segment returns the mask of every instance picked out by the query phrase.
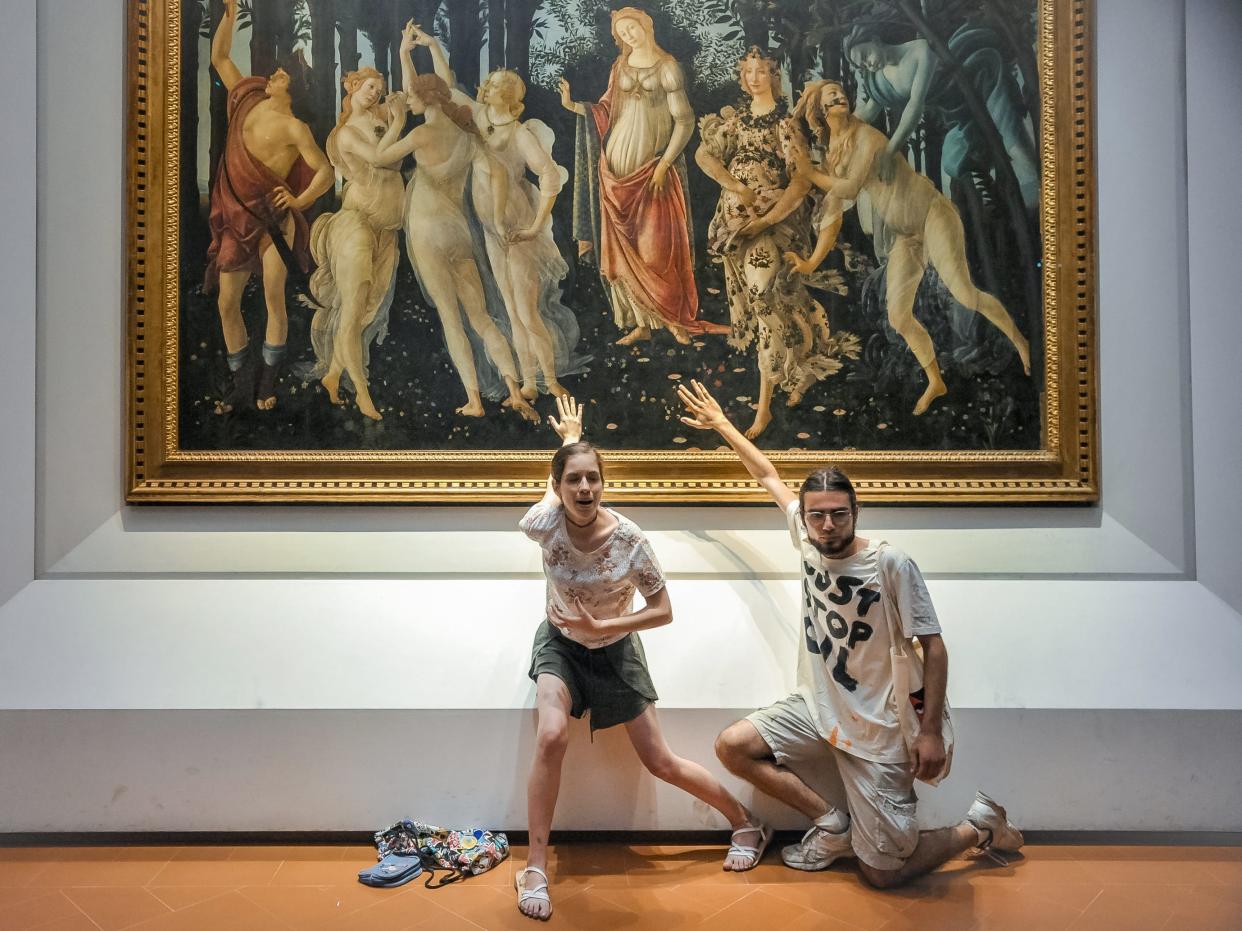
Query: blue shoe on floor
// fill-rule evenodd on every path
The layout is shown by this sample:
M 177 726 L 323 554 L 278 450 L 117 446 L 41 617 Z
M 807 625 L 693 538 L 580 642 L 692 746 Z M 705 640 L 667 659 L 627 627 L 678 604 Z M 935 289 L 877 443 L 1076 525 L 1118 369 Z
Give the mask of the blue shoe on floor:
M 416 856 L 401 856 L 391 853 L 373 866 L 358 872 L 358 881 L 366 885 L 379 888 L 390 888 L 402 885 L 412 880 L 421 874 L 422 870 L 420 859 Z

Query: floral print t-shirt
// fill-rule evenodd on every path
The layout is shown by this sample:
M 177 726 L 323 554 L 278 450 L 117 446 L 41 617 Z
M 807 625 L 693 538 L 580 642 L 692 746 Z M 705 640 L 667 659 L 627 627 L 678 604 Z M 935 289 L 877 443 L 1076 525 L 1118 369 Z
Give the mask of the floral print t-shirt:
M 579 600 L 592 616 L 601 619 L 611 619 L 631 612 L 636 589 L 647 600 L 665 587 L 665 579 L 650 543 L 637 525 L 613 510 L 606 509 L 619 523 L 605 542 L 590 552 L 579 551 L 569 539 L 562 507 L 559 502 L 548 506 L 541 500 L 519 522 L 520 530 L 542 547 L 543 563 L 547 586 L 547 607 L 555 605 L 571 614 L 578 613 L 575 600 Z M 591 649 L 608 646 L 624 638 L 625 633 L 590 639 L 572 630 L 564 636 Z

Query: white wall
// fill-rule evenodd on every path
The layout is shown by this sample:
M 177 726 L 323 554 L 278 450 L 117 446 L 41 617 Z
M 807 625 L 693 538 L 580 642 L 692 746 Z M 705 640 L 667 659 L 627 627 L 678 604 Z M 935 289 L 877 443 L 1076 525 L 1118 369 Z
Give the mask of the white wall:
M 4 231 L 5 312 L 16 336 L 0 342 L 7 403 L 0 406 L 0 547 L 0 781 L 0 830 L 362 829 L 407 813 L 452 822 L 524 827 L 521 786 L 534 724 L 525 664 L 542 590 L 536 552 L 513 530 L 517 509 L 126 508 L 122 504 L 123 227 L 121 217 L 124 9 L 106 0 L 41 0 L 35 44 L 32 0 L 19 0 L 0 39 L 0 58 L 16 86 L 29 86 L 30 48 L 38 46 L 39 165 L 20 150 L 0 177 Z M 1237 108 L 1239 9 L 1230 2 L 1099 0 L 1097 98 L 1103 504 L 1094 508 L 868 509 L 867 528 L 911 550 L 926 571 L 948 632 L 961 743 L 954 779 L 923 799 L 928 823 L 953 819 L 981 782 L 1031 828 L 1242 830 L 1236 799 L 1242 765 L 1242 587 L 1233 566 L 1242 541 L 1236 404 L 1242 379 L 1229 354 L 1242 335 L 1226 250 L 1237 238 L 1238 181 L 1228 172 L 1242 132 L 1223 116 Z M 678 623 L 646 637 L 669 738 L 682 753 L 707 761 L 718 727 L 789 688 L 794 656 L 795 564 L 774 509 L 633 509 L 669 570 Z M 696 828 L 712 822 L 694 804 L 642 776 L 618 733 L 576 742 L 558 823 L 567 828 Z M 8 241 L 28 243 L 30 192 L 38 187 L 38 341 L 32 339 L 34 268 Z M 497 572 L 487 579 L 459 571 L 480 550 Z M 13 125 L 31 125 L 30 101 L 6 98 Z M 481 762 L 465 777 L 438 764 L 443 759 Z M 787 827 L 798 820 L 767 805 L 761 809 Z

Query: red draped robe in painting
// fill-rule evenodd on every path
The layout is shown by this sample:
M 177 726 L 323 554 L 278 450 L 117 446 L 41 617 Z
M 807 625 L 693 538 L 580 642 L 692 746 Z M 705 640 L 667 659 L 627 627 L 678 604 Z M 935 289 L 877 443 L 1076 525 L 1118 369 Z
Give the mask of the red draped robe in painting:
M 610 130 L 616 73 L 614 68 L 606 95 L 596 104 L 585 104 L 601 140 L 598 171 L 600 227 L 599 259 L 602 277 L 610 283 L 621 282 L 632 299 L 649 313 L 691 333 L 723 332 L 729 329 L 698 320 L 699 301 L 694 276 L 688 226 L 688 207 L 680 173 L 671 165 L 661 191 L 654 191 L 649 184 L 663 152 L 656 155 L 627 177 L 617 178 L 609 167 L 603 141 Z
M 261 271 L 261 252 L 271 240 L 266 223 L 281 227 L 285 212 L 274 207 L 269 197 L 280 187 L 287 188 L 296 196 L 302 193 L 314 177 L 314 172 L 299 155 L 286 178 L 281 178 L 255 157 L 244 145 L 244 124 L 253 108 L 266 99 L 267 78 L 255 76 L 240 80 L 229 93 L 227 104 L 228 127 L 225 147 L 210 202 L 209 226 L 211 234 L 204 288 L 207 293 L 216 291 L 220 272 L 246 271 L 256 273 Z M 310 271 L 309 225 L 300 211 L 293 209 L 294 237 L 291 249 L 302 271 Z

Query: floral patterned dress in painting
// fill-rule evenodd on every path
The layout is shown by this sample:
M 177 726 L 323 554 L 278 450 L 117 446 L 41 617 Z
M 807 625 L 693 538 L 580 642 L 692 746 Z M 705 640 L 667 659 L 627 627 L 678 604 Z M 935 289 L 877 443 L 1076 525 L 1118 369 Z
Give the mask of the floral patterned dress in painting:
M 732 191 L 723 190 L 708 231 L 709 248 L 723 261 L 732 328 L 729 343 L 740 351 L 755 343 L 761 372 L 788 393 L 800 393 L 842 367 L 841 356 L 858 357 L 858 339 L 848 332 L 832 336 L 823 307 L 808 292 L 803 277 L 784 264 L 783 253 L 790 250 L 806 256 L 811 251 L 811 224 L 807 203 L 757 237 L 741 237 L 740 230 L 753 218 L 764 213 L 778 201 L 789 181 L 792 165 L 788 157 L 792 128 L 785 103 L 781 100 L 773 111 L 758 117 L 751 113 L 748 102 L 739 109 L 728 107 L 699 121 L 702 144 L 736 178 L 757 194 L 755 204 L 748 206 Z

